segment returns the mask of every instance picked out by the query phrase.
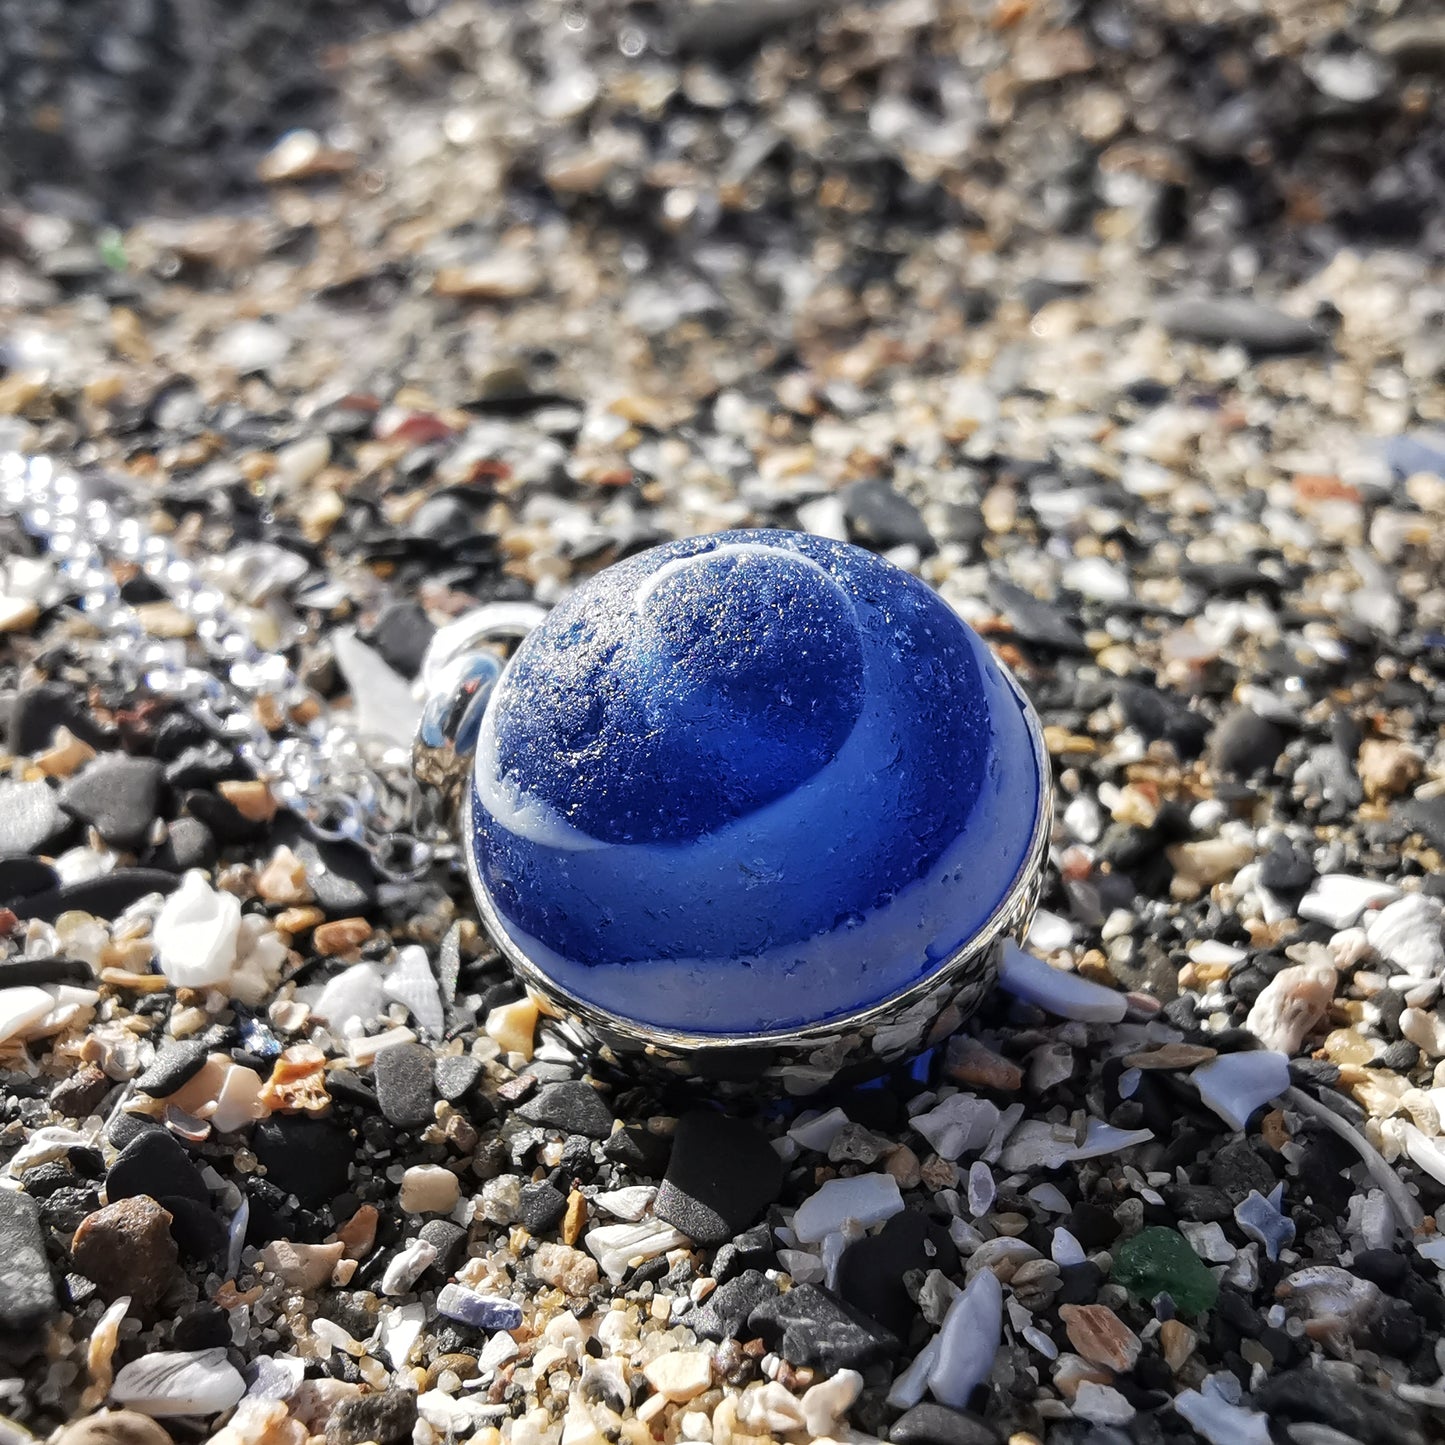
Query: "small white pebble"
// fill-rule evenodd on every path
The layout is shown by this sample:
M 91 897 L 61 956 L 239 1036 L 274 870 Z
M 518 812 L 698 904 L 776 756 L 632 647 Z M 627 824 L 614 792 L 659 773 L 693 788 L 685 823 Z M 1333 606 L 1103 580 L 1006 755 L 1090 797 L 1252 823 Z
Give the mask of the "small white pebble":
M 399 1194 L 400 1209 L 408 1213 L 450 1213 L 460 1199 L 460 1184 L 456 1174 L 440 1165 L 417 1165 L 407 1169 L 402 1178 Z

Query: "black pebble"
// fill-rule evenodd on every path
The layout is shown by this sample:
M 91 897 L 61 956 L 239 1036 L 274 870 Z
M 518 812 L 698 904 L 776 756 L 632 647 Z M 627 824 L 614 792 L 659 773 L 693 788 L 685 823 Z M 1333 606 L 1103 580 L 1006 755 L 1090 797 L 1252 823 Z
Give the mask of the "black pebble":
M 435 1068 L 435 1088 L 439 1097 L 449 1103 L 458 1104 L 475 1090 L 483 1072 L 481 1062 L 470 1054 L 437 1058 Z
M 749 1269 L 715 1289 L 686 1319 L 687 1325 L 701 1338 L 716 1342 L 741 1337 L 753 1311 L 778 1293 L 777 1286 L 758 1269 Z
M 1405 1075 L 1411 1071 L 1419 1064 L 1420 1050 L 1416 1045 L 1405 1039 L 1399 1039 L 1387 1047 L 1378 1057 L 1378 1066 Z
M 215 837 L 205 823 L 194 817 L 182 817 L 168 823 L 166 839 L 149 855 L 148 862 L 154 867 L 179 874 L 194 868 L 209 868 L 218 858 L 218 849 Z
M 171 1347 L 178 1350 L 192 1351 L 213 1348 L 230 1348 L 232 1338 L 229 1315 L 220 1307 L 208 1302 L 201 1302 L 182 1309 L 176 1317 L 171 1334 Z
M 521 1192 L 520 1211 L 522 1223 L 533 1236 L 543 1234 L 555 1227 L 561 1220 L 567 1208 L 567 1195 L 551 1184 L 545 1181 L 526 1186 Z
M 670 1161 L 655 1204 L 655 1214 L 702 1245 L 719 1245 L 748 1227 L 777 1199 L 787 1170 L 765 1135 L 752 1124 L 715 1111 L 699 1110 L 686 1114 L 678 1121 Z
M 40 1208 L 36 1201 L 21 1192 L 0 1190 L 0 1334 L 7 1344 L 29 1353 L 45 1348 L 47 1324 L 60 1306 L 46 1255 Z
M 52 867 L 38 859 L 26 854 L 0 857 L 0 905 L 7 905 L 13 901 L 58 887 L 60 880 Z
M 99 1195 L 93 1188 L 72 1186 L 54 1191 L 41 1204 L 42 1216 L 47 1227 L 62 1236 L 72 1236 L 85 1218 L 99 1208 Z
M 116 1149 L 123 1150 L 137 1138 L 146 1133 L 163 1132 L 163 1124 L 147 1115 L 122 1111 L 111 1119 L 106 1128 L 106 1139 Z
M 1203 750 L 1209 730 L 1209 719 L 1189 708 L 1185 699 L 1177 694 L 1136 683 L 1125 682 L 1120 684 L 1116 694 L 1126 722 L 1138 731 L 1147 743 L 1163 738 L 1171 742 L 1181 759 L 1192 760 Z
M 951 1275 L 959 1263 L 956 1247 L 945 1229 L 916 1210 L 906 1210 L 890 1218 L 879 1233 L 859 1239 L 845 1250 L 838 1264 L 837 1291 L 843 1299 L 863 1311 L 897 1336 L 904 1337 L 918 1311 L 903 1282 L 904 1272 L 937 1269 Z
M 68 827 L 68 820 L 61 809 L 55 792 L 44 779 L 27 782 L 0 781 L 0 852 L 7 854 L 23 854 L 36 851 L 63 832 Z
M 1315 876 L 1314 864 L 1309 854 L 1282 835 L 1277 835 L 1272 841 L 1268 850 L 1260 860 L 1259 871 L 1260 882 L 1267 888 L 1280 894 L 1291 895 L 1303 892 Z
M 1419 833 L 1437 848 L 1445 848 L 1445 795 L 1426 799 L 1415 798 L 1397 805 L 1393 811 L 1411 829 Z
M 400 1388 L 393 1388 L 380 1393 L 343 1399 L 332 1411 L 325 1432 L 326 1445 L 360 1445 L 367 1441 L 380 1445 L 399 1445 L 411 1439 L 418 1415 L 415 1392 Z
M 370 641 L 390 667 L 409 680 L 418 676 L 423 658 L 436 630 L 419 604 L 411 600 L 401 600 L 390 604 L 380 613 L 370 635 Z
M 1421 1438 L 1415 1422 L 1418 1418 L 1414 1410 L 1385 1391 L 1364 1384 L 1347 1381 L 1305 1364 L 1290 1371 L 1270 1376 L 1254 1395 L 1254 1405 L 1270 1417 L 1271 1425 L 1287 1439 L 1291 1424 L 1309 1422 L 1326 1426 L 1365 1445 L 1398 1445 Z
M 184 1197 L 209 1208 L 209 1192 L 196 1166 L 182 1145 L 164 1129 L 150 1128 L 140 1133 L 125 1146 L 106 1174 L 106 1192 L 110 1201 L 146 1195 L 158 1200 L 170 1196 Z
M 265 820 L 253 820 L 248 818 L 231 802 L 219 793 L 197 789 L 184 793 L 182 801 L 186 814 L 200 821 L 221 845 L 226 845 L 258 842 L 266 836 L 268 825 Z
M 893 1425 L 887 1436 L 892 1445 L 997 1445 L 1001 1437 L 992 1427 L 975 1415 L 927 1401 L 910 1408 Z
M 748 1270 L 764 1271 L 776 1267 L 776 1251 L 771 1227 L 765 1222 L 739 1234 L 732 1240 L 719 1248 L 713 1262 L 712 1275 L 722 1284 Z
M 419 1230 L 419 1238 L 433 1245 L 438 1252 L 431 1269 L 443 1279 L 450 1277 L 461 1264 L 467 1252 L 468 1231 L 448 1219 L 431 1219 Z
M 1085 1260 L 1078 1263 L 1062 1266 L 1059 1275 L 1060 1284 L 1055 1304 L 1092 1304 L 1097 1300 L 1098 1292 L 1104 1281 L 1102 1270 L 1092 1260 Z
M 156 1200 L 172 1214 L 170 1232 L 185 1260 L 209 1265 L 220 1259 L 228 1246 L 228 1227 L 209 1206 L 184 1197 L 164 1196 Z
M 1233 1207 L 1229 1198 L 1222 1190 L 1208 1185 L 1181 1185 L 1168 1191 L 1166 1197 L 1178 1218 L 1194 1222 L 1212 1222 L 1227 1223 L 1232 1217 Z
M 1120 1227 L 1112 1210 L 1086 1201 L 1082 1201 L 1073 1207 L 1066 1221 L 1068 1228 L 1086 1252 L 1092 1252 L 1109 1247 L 1119 1235 Z
M 1407 1301 L 1390 1299 L 1371 1324 L 1370 1334 L 1375 1347 L 1385 1354 L 1401 1360 L 1408 1360 L 1419 1347 L 1422 1337 L 1421 1322 Z
M 209 740 L 199 745 L 188 747 L 165 766 L 164 775 L 169 786 L 177 792 L 214 788 L 219 782 L 247 780 L 252 776 L 251 770 L 233 750 L 218 741 Z
M 1266 1162 L 1247 1140 L 1240 1139 L 1227 1144 L 1218 1150 L 1209 1163 L 1208 1184 L 1221 1190 L 1236 1204 L 1243 1200 L 1253 1189 L 1265 1195 L 1275 1186 L 1275 1175 Z
M 59 798 L 61 806 L 76 819 L 94 827 L 107 844 L 133 850 L 143 845 L 157 815 L 165 769 L 157 760 L 111 753 L 96 758 L 61 787 Z
M 613 1117 L 610 1108 L 597 1091 L 585 1082 L 574 1080 L 564 1080 L 546 1084 L 514 1111 L 521 1119 L 572 1134 L 581 1134 L 593 1139 L 606 1139 L 612 1131 Z
M 304 1208 L 315 1208 L 328 1203 L 346 1189 L 355 1145 L 347 1133 L 325 1121 L 286 1116 L 272 1117 L 256 1124 L 251 1145 L 260 1163 L 266 1167 L 268 1183 L 287 1194 L 294 1194 Z
M 607 1138 L 602 1147 L 602 1152 L 606 1158 L 644 1177 L 655 1177 L 665 1169 L 670 1155 L 671 1141 L 638 1123 L 627 1123 Z
M 1015 584 L 996 577 L 989 584 L 989 598 L 1005 617 L 1016 636 L 1021 640 L 1048 651 L 1085 656 L 1089 650 L 1081 632 L 1070 617 L 1053 604 L 1039 599 Z
M 379 1103 L 375 1090 L 352 1070 L 338 1069 L 327 1072 L 327 1088 L 334 1100 L 354 1105 L 369 1111 L 378 1111 Z
M 434 1121 L 433 1089 L 434 1057 L 430 1049 L 419 1044 L 399 1044 L 378 1052 L 373 1067 L 378 1102 L 383 1116 L 399 1128 L 412 1129 Z
M 122 868 L 102 876 L 63 885 L 57 889 L 21 900 L 11 905 L 18 916 L 52 922 L 61 914 L 68 911 L 81 911 L 103 918 L 115 918 L 142 898 L 152 893 L 169 894 L 179 885 L 179 879 L 175 874 L 149 868 Z
M 0 989 L 28 984 L 39 985 L 70 982 L 89 986 L 94 980 L 94 972 L 87 963 L 80 959 L 62 957 L 10 959 L 0 963 Z
M 917 507 L 885 481 L 865 478 L 845 486 L 839 494 L 851 541 L 878 550 L 885 550 L 899 545 L 912 544 L 926 554 L 936 550 L 936 544 Z
M 1284 736 L 1276 725 L 1248 708 L 1239 707 L 1225 715 L 1215 729 L 1209 744 L 1210 758 L 1215 768 L 1222 773 L 1239 778 L 1248 778 L 1263 770 L 1271 770 L 1284 746 Z
M 763 1301 L 749 1315 L 748 1327 L 785 1358 L 789 1363 L 823 1369 L 830 1373 L 847 1368 L 862 1369 L 897 1352 L 898 1340 L 874 1321 L 816 1284 L 801 1284 L 782 1295 Z
M 107 733 L 92 717 L 81 696 L 64 684 L 48 682 L 24 690 L 16 697 L 10 713 L 7 741 L 8 751 L 17 756 L 27 756 L 40 752 L 50 744 L 57 729 L 63 725 L 75 736 L 96 749 L 104 747 L 107 741 Z
M 150 748 L 151 754 L 163 762 L 173 762 L 188 748 L 201 745 L 212 739 L 210 730 L 197 718 L 182 709 L 176 709 L 167 714 L 155 727 L 151 733 Z
M 1363 1251 L 1354 1256 L 1350 1272 L 1377 1285 L 1389 1294 L 1397 1294 L 1405 1282 L 1408 1266 L 1405 1258 L 1389 1249 L 1372 1249 Z
M 175 1092 L 202 1069 L 210 1052 L 210 1041 L 203 1036 L 169 1043 L 160 1050 L 151 1064 L 135 1081 L 136 1090 L 153 1097 L 165 1097 Z
M 33 1198 L 45 1198 L 59 1189 L 73 1186 L 76 1181 L 75 1173 L 68 1165 L 57 1160 L 35 1166 L 25 1170 L 20 1179 L 21 1187 Z

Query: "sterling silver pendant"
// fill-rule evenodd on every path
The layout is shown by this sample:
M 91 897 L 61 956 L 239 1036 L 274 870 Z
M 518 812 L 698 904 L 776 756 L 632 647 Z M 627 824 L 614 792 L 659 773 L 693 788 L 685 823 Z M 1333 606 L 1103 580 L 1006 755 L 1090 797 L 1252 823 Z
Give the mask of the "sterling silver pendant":
M 417 774 L 456 814 L 461 851 L 484 926 L 529 992 L 569 1042 L 608 1065 L 707 1083 L 714 1091 L 803 1093 L 885 1071 L 953 1033 L 993 986 L 1004 940 L 1025 935 L 1040 896 L 1052 817 L 1048 761 L 1034 709 L 980 640 L 926 585 L 871 553 L 810 535 L 743 531 L 667 544 L 605 570 L 548 615 L 529 605 L 495 605 L 467 615 L 437 636 L 422 673 L 428 696 L 413 760 Z

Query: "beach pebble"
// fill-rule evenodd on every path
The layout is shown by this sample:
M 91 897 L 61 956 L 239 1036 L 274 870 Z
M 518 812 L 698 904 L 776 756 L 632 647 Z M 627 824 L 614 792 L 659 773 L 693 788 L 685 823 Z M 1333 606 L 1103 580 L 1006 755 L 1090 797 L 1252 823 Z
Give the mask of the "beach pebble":
M 402 1179 L 398 1201 L 399 1207 L 406 1213 L 449 1213 L 456 1205 L 460 1196 L 460 1182 L 454 1171 L 435 1165 L 417 1165 L 407 1169 Z
M 172 1437 L 148 1416 L 135 1411 L 125 1410 L 104 1410 L 67 1425 L 56 1438 L 55 1445 L 172 1445 Z
M 172 1215 L 152 1198 L 140 1195 L 114 1201 L 84 1218 L 71 1242 L 71 1262 L 76 1271 L 97 1283 L 108 1300 L 130 1295 L 139 1313 L 154 1311 L 167 1291 L 179 1279 L 179 1252 L 171 1231 Z
M 689 1111 L 679 1119 L 665 1176 L 653 1209 L 659 1219 L 676 1226 L 700 1245 L 719 1245 L 749 1227 L 779 1195 L 787 1169 L 763 1133 L 752 1124 L 715 1111 Z

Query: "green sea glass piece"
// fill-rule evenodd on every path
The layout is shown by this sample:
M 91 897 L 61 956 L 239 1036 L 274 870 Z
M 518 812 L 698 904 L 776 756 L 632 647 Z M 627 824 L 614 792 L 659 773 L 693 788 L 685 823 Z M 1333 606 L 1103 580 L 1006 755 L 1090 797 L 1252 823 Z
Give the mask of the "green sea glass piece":
M 1194 1315 L 1212 1308 L 1218 1296 L 1219 1287 L 1215 1278 L 1184 1237 L 1173 1229 L 1157 1226 L 1147 1228 L 1117 1248 L 1112 1269 L 1112 1278 L 1137 1298 L 1147 1301 L 1166 1292 L 1181 1312 Z

